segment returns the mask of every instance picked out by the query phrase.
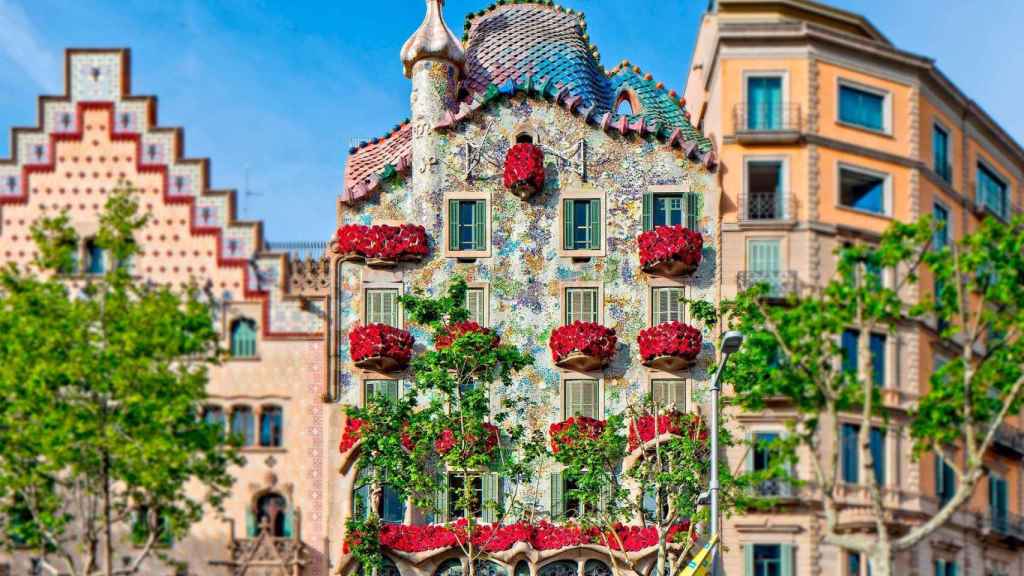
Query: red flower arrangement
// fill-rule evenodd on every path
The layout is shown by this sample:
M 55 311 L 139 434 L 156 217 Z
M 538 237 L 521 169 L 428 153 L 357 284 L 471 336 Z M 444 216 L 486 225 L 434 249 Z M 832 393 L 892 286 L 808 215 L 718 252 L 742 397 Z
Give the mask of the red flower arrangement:
M 659 324 L 643 330 L 638 334 L 638 345 L 643 364 L 666 370 L 677 370 L 692 365 L 701 351 L 702 343 L 702 335 L 700 330 L 686 324 L 676 321 Z
M 605 421 L 588 417 L 574 416 L 562 422 L 552 423 L 549 428 L 549 434 L 551 438 L 552 453 L 557 454 L 561 448 L 571 446 L 577 436 L 593 440 L 598 438 L 603 432 L 606 425 Z
M 531 143 L 519 143 L 510 148 L 506 156 L 503 177 L 504 186 L 518 196 L 525 198 L 539 191 L 543 188 L 545 180 L 544 157 L 543 151 L 537 146 Z
M 334 241 L 335 250 L 343 255 L 343 259 L 365 259 L 369 262 L 385 264 L 395 263 L 399 260 L 419 260 L 428 254 L 428 245 L 426 232 L 423 226 L 408 224 L 403 224 L 399 226 L 381 225 L 368 226 L 356 224 L 346 224 L 337 230 Z
M 657 545 L 657 530 L 652 526 L 628 526 L 617 523 L 606 535 L 597 527 L 582 528 L 571 524 L 559 526 L 542 520 L 536 526 L 523 522 L 503 526 L 493 525 L 476 525 L 471 536 L 467 534 L 465 521 L 461 519 L 452 525 L 419 525 L 383 524 L 380 530 L 380 543 L 382 547 L 407 553 L 415 553 L 448 548 L 464 543 L 468 539 L 487 552 L 494 553 L 508 550 L 518 543 L 526 543 L 538 551 L 555 550 L 587 544 L 607 545 L 614 550 L 624 549 L 629 552 L 636 552 Z M 679 534 L 686 535 L 689 526 L 687 522 L 682 522 L 670 527 L 667 534 L 670 542 L 677 542 Z M 358 533 L 348 538 L 359 538 Z
M 347 420 L 339 448 L 340 452 L 343 454 L 351 450 L 360 438 L 363 427 L 367 424 L 365 420 L 355 418 L 351 418 Z
M 500 337 L 493 333 L 491 329 L 480 326 L 477 322 L 471 321 L 464 321 L 452 324 L 444 334 L 438 335 L 435 339 L 435 348 L 439 350 L 449 348 L 455 340 L 462 336 L 472 333 L 479 333 L 493 336 L 493 346 L 498 346 L 500 343 Z
M 641 234 L 638 239 L 641 265 L 646 272 L 676 276 L 691 273 L 696 270 L 702 259 L 703 240 L 701 234 L 679 225 L 673 226 L 658 226 Z
M 659 415 L 645 415 L 630 423 L 628 441 L 630 449 L 634 450 L 643 444 L 654 439 L 659 435 L 667 433 L 678 435 L 686 434 L 690 439 L 704 442 L 708 440 L 709 432 L 700 416 L 696 414 L 686 414 L 675 411 Z
M 590 370 L 602 367 L 614 356 L 617 342 L 617 337 L 614 330 L 595 323 L 576 321 L 571 324 L 559 327 L 552 332 L 549 342 L 554 361 L 561 366 L 571 363 L 579 356 L 587 357 L 589 361 L 584 362 L 579 366 L 571 366 L 579 369 Z
M 413 336 L 408 332 L 385 324 L 372 324 L 364 326 L 356 326 L 349 332 L 349 339 L 351 354 L 354 362 L 361 367 L 389 371 L 406 366 L 411 357 L 414 340 Z
M 454 433 L 451 429 L 444 429 L 439 437 L 435 440 L 434 445 L 435 449 L 438 453 L 443 455 L 448 453 L 457 443 L 457 439 Z M 487 432 L 485 450 L 488 454 L 498 445 L 500 437 L 500 433 L 498 428 L 492 424 L 488 423 L 483 423 L 483 427 Z M 476 444 L 476 438 L 472 435 L 468 435 L 466 439 L 468 444 Z M 468 454 L 463 455 L 468 457 Z

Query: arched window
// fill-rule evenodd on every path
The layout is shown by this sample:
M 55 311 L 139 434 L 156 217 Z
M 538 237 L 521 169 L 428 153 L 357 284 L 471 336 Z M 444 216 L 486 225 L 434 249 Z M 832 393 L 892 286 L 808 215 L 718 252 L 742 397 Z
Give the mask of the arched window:
M 516 564 L 514 571 L 514 576 L 530 576 L 531 574 L 529 565 L 527 561 L 523 560 Z
M 287 510 L 287 503 L 284 497 L 274 492 L 269 492 L 259 497 L 256 504 L 256 514 L 255 514 L 257 533 L 267 526 L 272 536 L 277 537 L 291 537 L 291 520 Z
M 476 560 L 476 574 L 479 576 L 507 576 L 507 570 L 501 565 L 491 560 Z
M 277 406 L 265 406 L 261 408 L 260 419 L 260 445 L 266 447 L 279 447 L 282 445 L 283 413 L 282 408 Z
M 607 564 L 599 560 L 590 559 L 592 560 L 587 560 L 584 566 L 584 576 L 612 576 L 612 573 Z
M 234 321 L 231 325 L 230 336 L 231 352 L 231 356 L 237 358 L 251 358 L 256 356 L 256 323 L 251 320 L 242 318 Z
M 106 261 L 106 255 L 104 250 L 97 244 L 95 239 L 87 239 L 85 242 L 85 248 L 86 262 L 85 273 L 92 275 L 99 275 L 105 273 Z
M 209 424 L 218 426 L 222 431 L 226 426 L 226 420 L 224 412 L 220 406 L 212 405 L 203 406 L 202 415 L 203 421 Z
M 452 558 L 445 561 L 440 565 L 435 573 L 435 576 L 461 576 L 463 573 L 463 567 L 460 559 L 456 558 Z
M 237 406 L 232 409 L 230 430 L 232 435 L 240 436 L 242 439 L 243 446 L 252 446 L 254 443 L 254 419 L 252 409 L 247 406 Z
M 522 143 L 528 143 L 533 144 L 534 140 L 532 135 L 526 132 L 522 132 L 517 135 L 515 141 L 517 144 Z
M 616 100 L 615 109 L 615 114 L 630 116 L 640 113 L 640 108 L 635 93 L 631 90 L 627 88 L 620 91 Z
M 576 561 L 562 560 L 543 565 L 538 572 L 539 576 L 576 576 L 578 568 Z
M 385 482 L 382 490 L 380 508 L 378 515 L 383 522 L 394 523 L 402 523 L 405 518 L 405 501 L 401 497 L 397 490 Z M 371 488 L 369 482 L 372 468 L 362 468 L 358 473 L 353 495 L 353 515 L 364 519 L 368 517 L 371 500 Z

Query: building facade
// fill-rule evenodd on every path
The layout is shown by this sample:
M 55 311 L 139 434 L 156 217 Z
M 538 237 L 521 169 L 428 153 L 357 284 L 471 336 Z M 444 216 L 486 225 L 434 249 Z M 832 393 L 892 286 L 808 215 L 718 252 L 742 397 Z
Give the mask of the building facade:
M 756 282 L 768 281 L 780 296 L 826 283 L 835 273 L 835 249 L 850 243 L 874 243 L 891 221 L 910 221 L 929 214 L 947 225 L 935 242 L 947 242 L 975 229 L 983 217 L 1007 219 L 1021 207 L 1024 149 L 935 67 L 933 60 L 900 50 L 863 17 L 806 0 L 718 0 L 703 18 L 686 84 L 686 101 L 704 135 L 712 139 L 721 158 L 720 244 L 721 270 L 718 296 L 726 299 Z M 885 501 L 897 524 L 914 524 L 934 513 L 952 487 L 951 474 L 932 456 L 912 460 L 906 411 L 927 388 L 932 369 L 957 352 L 939 337 L 935 324 L 906 322 L 895 335 L 874 334 L 871 341 L 891 422 L 876 443 L 883 465 Z M 990 476 L 952 523 L 914 549 L 899 556 L 894 569 L 898 574 L 1020 574 L 1024 569 L 1019 515 L 1022 509 L 1021 435 L 1017 416 L 1010 418 L 986 463 Z M 824 524 L 812 488 L 774 513 L 729 520 L 725 539 L 741 553 L 727 555 L 725 565 L 728 574 L 762 574 L 769 556 L 791 555 L 792 574 L 868 575 L 867 561 L 819 542 Z M 763 413 L 736 415 L 747 434 L 778 432 L 793 414 L 780 404 Z M 843 522 L 852 529 L 862 525 L 867 493 L 849 477 Z M 926 270 L 917 286 L 904 295 L 909 302 L 930 294 L 934 283 Z M 802 481 L 814 478 L 806 453 L 796 471 Z

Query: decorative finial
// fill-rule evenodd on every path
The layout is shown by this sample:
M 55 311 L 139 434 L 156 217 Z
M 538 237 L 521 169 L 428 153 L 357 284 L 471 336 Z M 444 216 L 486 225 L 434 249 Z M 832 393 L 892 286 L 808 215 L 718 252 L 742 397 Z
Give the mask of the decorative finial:
M 447 61 L 455 65 L 461 70 L 465 63 L 465 53 L 461 43 L 444 22 L 443 11 L 444 0 L 426 0 L 426 16 L 417 31 L 407 40 L 402 49 L 401 54 L 405 77 L 411 78 L 414 64 L 423 59 L 435 59 Z

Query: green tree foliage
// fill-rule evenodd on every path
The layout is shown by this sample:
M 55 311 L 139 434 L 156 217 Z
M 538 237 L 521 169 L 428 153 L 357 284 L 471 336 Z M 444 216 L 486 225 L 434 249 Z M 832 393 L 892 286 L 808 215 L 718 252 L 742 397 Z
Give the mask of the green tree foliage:
M 95 241 L 107 254 L 107 271 L 101 275 L 71 278 L 61 274 L 73 270 L 78 241 L 65 213 L 36 223 L 32 231 L 39 250 L 34 267 L 20 269 L 11 264 L 0 272 L 0 446 L 0 502 L 5 520 L 4 545 L 37 548 L 49 572 L 78 575 L 137 573 L 146 557 L 160 554 L 159 539 L 183 534 L 202 517 L 204 507 L 219 508 L 232 482 L 227 468 L 241 462 L 234 445 L 220 427 L 204 423 L 199 414 L 206 395 L 208 367 L 217 361 L 219 352 L 210 310 L 193 289 L 182 293 L 136 281 L 127 265 L 137 250 L 133 235 L 146 221 L 129 189 L 121 187 L 109 196 Z M 128 566 L 115 564 L 115 558 L 132 557 Z
M 837 274 L 824 287 L 793 296 L 782 306 L 768 302 L 769 287 L 761 284 L 741 294 L 726 307 L 729 325 L 746 333 L 746 341 L 727 369 L 727 380 L 733 384 L 736 404 L 744 410 L 761 411 L 768 399 L 785 399 L 797 412 L 790 425 L 814 471 L 813 481 L 824 504 L 827 542 L 868 555 L 875 575 L 890 576 L 893 553 L 913 546 L 945 524 L 974 491 L 985 472 L 983 461 L 1005 416 L 1020 411 L 1024 354 L 1024 218 L 1007 223 L 989 217 L 977 230 L 954 242 L 931 245 L 937 229 L 928 218 L 912 224 L 894 223 L 875 246 L 853 245 L 837 252 Z M 903 533 L 889 533 L 882 488 L 875 479 L 870 437 L 872 427 L 885 428 L 897 417 L 909 428 L 916 457 L 944 455 L 956 474 L 956 491 L 933 517 Z M 895 337 L 899 327 L 917 323 L 938 330 L 943 341 L 935 347 L 952 358 L 937 370 L 908 417 L 883 405 L 882 388 L 876 384 L 869 337 L 873 332 Z M 873 533 L 851 533 L 840 528 L 840 511 L 846 499 L 840 473 L 841 422 L 855 423 L 858 428 L 857 447 L 860 483 L 865 486 L 875 522 Z M 845 360 L 840 339 L 848 328 L 858 329 L 855 366 Z M 919 278 L 932 279 L 933 290 L 919 290 Z M 938 297 L 918 295 L 936 292 Z
M 354 518 L 347 526 L 351 551 L 365 569 L 380 567 L 378 498 L 385 482 L 402 498 L 412 497 L 417 506 L 471 534 L 479 523 L 477 512 L 494 523 L 502 523 L 522 512 L 522 488 L 531 482 L 538 459 L 544 454 L 542 433 L 526 429 L 523 422 L 532 402 L 511 392 L 514 375 L 534 361 L 510 344 L 501 344 L 492 332 L 470 331 L 456 337 L 448 346 L 421 351 L 411 362 L 412 389 L 397 401 L 378 396 L 369 399 L 363 408 L 349 407 L 347 416 L 372 423 L 360 434 L 361 446 L 356 466 L 373 471 L 361 481 L 370 488 L 372 502 L 367 519 Z M 469 312 L 465 305 L 466 282 L 457 276 L 442 296 L 432 298 L 419 293 L 401 297 L 407 319 L 432 331 L 435 341 L 452 333 L 457 325 L 468 320 Z M 447 493 L 449 473 L 462 478 L 488 478 L 499 492 L 483 502 L 468 480 L 449 498 L 436 496 Z M 468 538 L 462 546 L 472 573 L 485 552 Z M 438 451 L 437 439 L 444 439 L 447 450 Z M 500 438 L 496 446 L 492 444 L 494 427 Z

